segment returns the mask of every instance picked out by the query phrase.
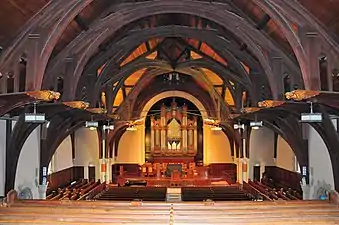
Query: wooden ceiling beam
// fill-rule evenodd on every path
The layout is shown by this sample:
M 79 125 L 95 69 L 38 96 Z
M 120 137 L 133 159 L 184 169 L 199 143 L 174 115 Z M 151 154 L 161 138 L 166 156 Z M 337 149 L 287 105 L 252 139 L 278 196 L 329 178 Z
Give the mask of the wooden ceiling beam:
M 87 31 L 89 28 L 85 21 L 84 20 L 80 15 L 77 15 L 74 19 L 75 21 L 81 29 Z
M 271 19 L 271 17 L 267 14 L 265 14 L 261 19 L 257 25 L 256 28 L 259 30 L 261 30 L 265 28 L 268 23 Z
M 222 99 L 225 99 L 226 91 L 226 86 L 225 81 L 222 86 L 222 90 L 221 95 Z
M 7 0 L 7 2 L 8 2 L 21 13 L 25 16 L 27 15 L 27 14 L 26 10 L 19 5 L 16 1 L 12 0 Z M 29 4 L 28 2 L 25 4 Z

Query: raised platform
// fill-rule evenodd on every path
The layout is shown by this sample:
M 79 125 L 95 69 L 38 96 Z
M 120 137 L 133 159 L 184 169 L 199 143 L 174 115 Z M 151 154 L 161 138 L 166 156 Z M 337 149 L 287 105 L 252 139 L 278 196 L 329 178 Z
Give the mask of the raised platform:
M 209 178 L 200 177 L 188 178 L 172 179 L 169 177 L 155 178 L 157 177 L 138 177 L 126 176 L 122 179 L 125 179 L 125 181 L 119 181 L 124 183 L 128 180 L 133 186 L 133 183 L 137 185 L 139 184 L 146 183 L 146 186 L 155 187 L 198 187 L 219 186 L 228 186 L 230 185 L 226 180 L 222 178 L 218 178 L 208 177 Z M 121 183 L 120 184 L 122 187 Z
M 184 157 L 172 156 L 155 156 L 150 160 L 154 163 L 172 163 L 177 164 L 186 163 L 186 164 L 194 162 L 194 157 L 188 156 Z

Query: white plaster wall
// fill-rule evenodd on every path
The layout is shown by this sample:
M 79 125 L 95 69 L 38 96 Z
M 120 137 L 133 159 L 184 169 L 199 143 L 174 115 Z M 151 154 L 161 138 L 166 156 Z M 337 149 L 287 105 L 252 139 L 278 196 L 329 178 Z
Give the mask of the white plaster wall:
M 5 194 L 5 187 L 6 169 L 6 121 L 4 120 L 0 120 L 0 196 L 4 196 Z
M 135 163 L 141 165 L 145 163 L 145 154 L 144 133 L 144 129 L 141 125 L 139 128 L 138 126 L 136 131 L 126 131 L 122 136 L 118 145 L 118 154 L 115 160 L 116 163 Z
M 16 173 L 15 184 L 15 190 L 19 191 L 26 187 L 31 188 L 34 200 L 39 198 L 39 194 L 37 185 L 39 180 L 39 172 L 40 158 L 39 154 L 40 150 L 40 126 L 38 126 L 30 135 L 24 144 L 19 157 Z
M 208 165 L 210 160 L 209 160 L 210 158 L 211 148 L 210 144 L 211 132 L 210 126 L 204 124 L 203 127 L 203 163 L 204 165 Z
M 330 189 L 334 189 L 334 180 L 333 176 L 332 165 L 328 151 L 326 146 L 321 137 L 316 130 L 315 130 L 309 125 L 308 130 L 309 159 L 310 171 L 310 183 L 311 187 L 310 192 L 310 197 L 312 198 L 316 197 L 314 195 L 320 184 L 322 186 L 325 185 L 330 185 Z
M 232 161 L 230 146 L 228 138 L 223 131 L 215 131 L 211 130 L 208 133 L 209 136 L 206 141 L 210 143 L 207 143 L 208 148 L 207 150 L 208 152 L 206 160 L 206 164 L 217 163 L 233 163 L 233 159 Z
M 287 142 L 280 136 L 278 136 L 277 151 L 276 166 L 290 171 L 295 171 L 296 167 L 295 166 L 296 164 L 295 159 L 295 155 L 293 151 Z
M 84 168 L 84 174 L 88 174 L 88 166 L 90 165 L 94 165 L 96 169 L 96 179 L 100 179 L 100 173 L 99 150 L 99 143 L 97 133 L 97 131 L 92 131 L 87 128 L 81 128 L 75 132 L 75 153 L 74 166 L 83 166 Z
M 52 169 L 51 167 L 52 172 L 57 172 L 68 168 L 73 167 L 72 151 L 72 147 L 71 138 L 69 135 L 68 137 L 64 139 L 62 143 L 60 144 L 52 158 Z
M 252 181 L 253 179 L 253 166 L 257 165 L 266 166 L 275 166 L 275 163 L 273 158 L 274 156 L 274 132 L 269 129 L 265 127 L 259 128 L 261 129 L 251 131 L 250 142 L 249 146 L 250 150 L 249 154 L 250 156 L 248 163 L 248 176 Z M 261 173 L 263 172 L 265 171 L 261 171 Z

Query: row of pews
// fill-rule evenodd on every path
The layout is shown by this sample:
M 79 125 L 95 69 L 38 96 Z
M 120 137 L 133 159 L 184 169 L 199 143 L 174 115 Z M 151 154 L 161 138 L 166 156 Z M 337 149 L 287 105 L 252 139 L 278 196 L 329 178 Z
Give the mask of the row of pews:
M 89 181 L 85 179 L 81 179 L 81 180 L 74 182 L 63 188 L 59 188 L 56 190 L 50 192 L 46 197 L 47 200 L 78 200 L 85 199 L 88 195 L 90 193 L 102 186 L 100 182 L 100 180 L 96 181 L 92 180 L 93 181 Z
M 271 201 L 255 202 L 251 201 L 241 202 L 200 202 L 182 203 L 130 202 L 94 201 L 61 201 L 27 200 L 15 200 L 0 207 L 0 224 L 42 224 L 46 225 L 71 224 L 81 225 L 90 224 L 198 224 L 252 224 L 270 225 L 313 224 L 319 225 L 330 224 L 339 224 L 339 208 L 334 204 L 329 201 Z
M 223 187 L 186 187 L 182 188 L 182 200 L 185 201 L 204 201 L 208 200 L 219 201 L 237 201 L 252 200 L 252 196 L 251 196 L 238 188 L 240 187 L 236 186 L 227 186 Z
M 285 184 L 283 184 L 279 182 L 277 182 L 272 179 L 263 179 L 261 183 L 272 189 L 276 189 L 283 190 L 288 193 L 289 193 L 298 199 L 302 199 L 302 197 L 301 188 L 300 188 L 297 190 L 296 190 Z
M 100 194 L 99 194 L 94 198 L 97 200 L 123 201 L 131 201 L 135 200 L 148 201 L 160 201 L 164 202 L 166 199 L 166 191 L 167 189 L 163 187 L 116 187 L 108 185 L 106 189 Z
M 286 188 L 273 186 L 269 186 L 261 182 L 255 181 L 249 181 L 248 184 L 252 188 L 256 190 L 261 194 L 268 197 L 267 199 L 270 200 L 301 200 L 302 198 L 301 194 L 296 191 L 291 189 L 292 188 Z
M 238 186 L 225 186 L 221 187 L 181 187 L 181 197 L 182 201 L 204 201 L 208 200 L 219 201 L 236 201 L 253 200 L 254 196 L 251 195 L 241 190 L 240 190 Z M 95 198 L 97 200 L 124 201 L 131 201 L 135 200 L 146 201 L 162 201 L 162 202 L 166 200 L 167 189 L 163 187 L 118 187 L 108 186 L 102 193 L 98 194 Z

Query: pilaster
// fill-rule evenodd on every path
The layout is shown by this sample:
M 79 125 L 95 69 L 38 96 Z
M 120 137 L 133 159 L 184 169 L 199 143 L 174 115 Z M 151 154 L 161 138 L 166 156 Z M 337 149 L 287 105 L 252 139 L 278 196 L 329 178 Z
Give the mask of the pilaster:
M 113 85 L 112 83 L 108 84 L 107 83 L 105 92 L 106 100 L 106 108 L 108 113 L 113 113 Z
M 111 164 L 111 160 L 112 159 L 108 158 L 106 160 L 106 183 L 109 184 L 112 182 L 111 177 L 112 179 L 111 172 L 111 168 L 112 168 Z
M 237 165 L 237 181 L 239 184 L 243 184 L 243 176 L 242 163 L 242 159 L 238 158 L 236 159 Z
M 75 87 L 74 82 L 74 76 L 73 76 L 76 65 L 76 61 L 74 58 L 70 57 L 65 59 L 64 60 L 64 64 L 65 68 L 64 73 L 65 74 L 64 79 L 64 84 L 62 100 L 65 101 L 72 101 L 74 98 L 74 96 L 73 96 L 75 92 L 77 87 Z
M 0 71 L 1 74 L 0 75 L 1 76 L 0 81 L 0 93 L 4 94 L 7 93 L 7 72 L 4 73 L 3 71 Z
M 20 80 L 20 62 L 18 62 L 13 66 L 14 82 L 14 92 L 19 92 Z
M 44 199 L 45 201 L 46 197 L 47 185 L 38 185 L 39 200 L 40 199 Z
M 304 39 L 306 53 L 307 55 L 307 64 L 309 73 L 306 78 L 304 76 L 305 88 L 308 90 L 321 90 L 320 70 L 319 65 L 319 59 L 321 43 L 317 32 L 306 32 L 305 35 L 305 41 Z
M 328 89 L 329 91 L 333 91 L 333 78 L 332 74 L 334 69 L 335 69 L 335 63 L 334 56 L 331 55 L 333 54 L 329 54 L 327 57 L 327 75 L 328 85 Z
M 272 68 L 275 78 L 277 85 L 277 89 L 278 99 L 276 100 L 283 100 L 284 98 L 283 73 L 283 61 L 282 57 L 278 56 L 273 56 L 271 60 L 272 60 Z
M 40 34 L 29 34 L 28 40 L 27 51 L 27 61 L 26 86 L 26 90 L 29 91 L 36 90 L 40 89 L 38 82 L 39 77 L 35 77 L 37 76 L 40 64 L 40 45 L 39 47 L 40 39 Z

